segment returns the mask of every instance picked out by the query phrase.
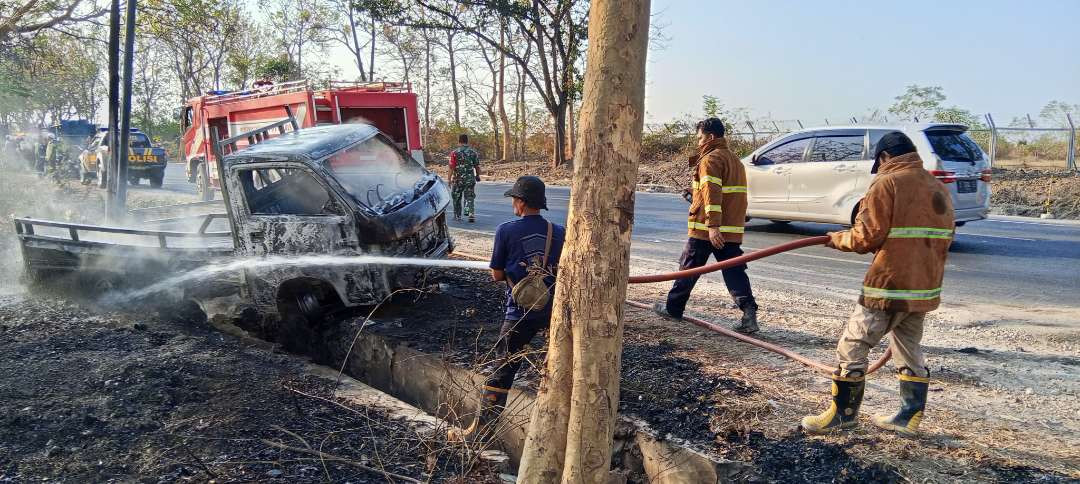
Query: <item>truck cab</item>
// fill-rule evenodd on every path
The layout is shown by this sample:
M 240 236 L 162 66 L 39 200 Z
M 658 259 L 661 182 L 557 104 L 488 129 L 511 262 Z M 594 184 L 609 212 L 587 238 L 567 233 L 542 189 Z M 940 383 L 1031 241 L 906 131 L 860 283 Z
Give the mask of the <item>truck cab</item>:
M 219 170 L 225 174 L 222 193 L 232 227 L 235 255 L 245 257 L 320 255 L 341 257 L 313 260 L 308 264 L 289 264 L 247 269 L 246 277 L 257 307 L 282 312 L 281 304 L 292 305 L 299 312 L 312 312 L 311 307 L 374 305 L 401 287 L 415 287 L 422 272 L 415 267 L 373 265 L 350 261 L 349 257 L 366 255 L 437 258 L 447 255 L 452 249 L 444 213 L 450 199 L 446 185 L 379 130 L 367 123 L 315 127 L 288 132 L 228 154 L 223 148 Z M 236 141 L 234 137 L 219 143 L 225 148 Z

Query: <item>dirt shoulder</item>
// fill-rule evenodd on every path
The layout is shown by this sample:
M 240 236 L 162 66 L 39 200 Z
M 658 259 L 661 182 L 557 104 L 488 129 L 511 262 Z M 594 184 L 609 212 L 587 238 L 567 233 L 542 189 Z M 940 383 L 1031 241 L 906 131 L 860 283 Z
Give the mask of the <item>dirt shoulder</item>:
M 627 307 L 624 363 L 623 408 L 633 411 L 634 394 L 654 401 L 644 417 L 651 422 L 669 422 L 659 428 L 701 442 L 715 436 L 713 450 L 728 458 L 752 461 L 758 469 L 840 471 L 838 462 L 853 462 L 853 470 L 885 469 L 888 475 L 907 481 L 1067 481 L 1080 476 L 1080 314 L 1041 307 L 1037 312 L 1000 307 L 962 307 L 948 304 L 929 318 L 923 343 L 931 367 L 932 387 L 922 437 L 909 439 L 876 430 L 864 416 L 859 430 L 826 437 L 805 437 L 796 430 L 800 417 L 825 408 L 829 380 L 781 357 L 685 323 L 664 320 L 648 312 Z M 835 342 L 855 304 L 845 296 L 799 292 L 765 281 L 755 281 L 751 264 L 750 277 L 761 306 L 762 338 L 827 363 L 833 361 Z M 688 310 L 718 324 L 733 326 L 739 315 L 719 278 L 704 278 L 696 290 Z M 893 413 L 899 402 L 891 364 L 869 379 L 863 415 Z M 490 253 L 490 239 L 459 230 L 455 234 L 459 249 L 478 254 Z M 648 302 L 661 300 L 669 285 L 630 285 L 630 298 Z M 632 259 L 632 274 L 664 272 L 675 269 L 675 261 L 668 268 Z M 781 481 L 811 477 L 774 470 L 771 478 Z M 770 461 L 792 453 L 813 457 L 808 461 Z M 667 374 L 653 367 L 673 367 L 679 370 Z M 810 480 L 831 480 L 820 473 Z

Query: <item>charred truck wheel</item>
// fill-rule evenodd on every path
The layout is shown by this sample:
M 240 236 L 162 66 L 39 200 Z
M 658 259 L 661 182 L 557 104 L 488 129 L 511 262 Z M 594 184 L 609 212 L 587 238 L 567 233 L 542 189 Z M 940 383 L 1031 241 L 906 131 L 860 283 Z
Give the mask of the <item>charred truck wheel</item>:
M 317 356 L 318 352 L 312 350 L 316 348 L 325 320 L 335 312 L 344 306 L 333 287 L 324 281 L 313 279 L 296 279 L 283 283 L 278 293 L 279 326 L 277 333 L 277 341 L 288 350 Z

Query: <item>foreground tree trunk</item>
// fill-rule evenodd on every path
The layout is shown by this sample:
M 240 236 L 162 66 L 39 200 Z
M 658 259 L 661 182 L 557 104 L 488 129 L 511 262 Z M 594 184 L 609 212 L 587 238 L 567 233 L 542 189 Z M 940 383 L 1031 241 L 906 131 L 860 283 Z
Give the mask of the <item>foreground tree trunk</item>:
M 650 0 L 599 0 L 592 2 L 589 20 L 589 42 L 584 92 L 565 246 L 560 261 L 545 375 L 540 384 L 519 471 L 519 483 L 604 483 L 608 478 L 619 395 L 623 305 L 628 274 L 635 187 L 644 114 L 644 82 L 650 9 Z

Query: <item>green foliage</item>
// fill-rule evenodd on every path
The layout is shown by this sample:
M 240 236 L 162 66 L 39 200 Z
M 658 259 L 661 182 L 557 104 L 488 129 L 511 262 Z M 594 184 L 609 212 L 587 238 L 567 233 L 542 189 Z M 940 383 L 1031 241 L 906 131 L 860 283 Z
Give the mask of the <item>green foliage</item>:
M 905 92 L 895 98 L 895 102 L 889 109 L 890 113 L 906 118 L 917 118 L 923 121 L 928 120 L 930 116 L 937 112 L 946 98 L 942 86 L 928 86 L 924 87 L 912 84 L 906 87 Z
M 96 55 L 88 46 L 69 36 L 52 33 L 39 35 L 5 52 L 0 61 L 0 122 L 13 121 L 40 123 L 46 122 L 51 123 L 70 116 L 93 117 L 101 91 L 96 81 L 101 67 L 96 61 Z
M 256 63 L 254 67 L 254 73 L 256 78 L 267 79 L 277 82 L 283 82 L 288 80 L 292 73 L 297 72 L 299 68 L 295 63 L 289 60 L 287 56 L 282 55 L 274 57 L 263 57 L 256 59 Z
M 972 113 L 968 110 L 960 108 L 956 106 L 941 109 L 934 113 L 933 118 L 934 122 L 955 123 L 965 125 L 972 129 L 984 129 L 985 125 L 980 117 Z
M 723 109 L 717 97 L 710 95 L 703 95 L 702 111 L 706 117 L 719 117 L 722 109 Z

